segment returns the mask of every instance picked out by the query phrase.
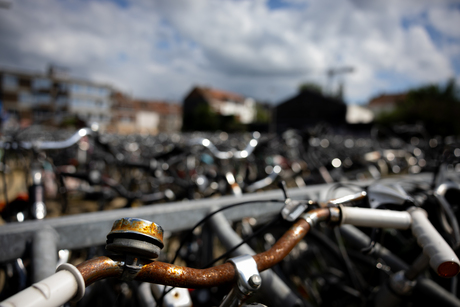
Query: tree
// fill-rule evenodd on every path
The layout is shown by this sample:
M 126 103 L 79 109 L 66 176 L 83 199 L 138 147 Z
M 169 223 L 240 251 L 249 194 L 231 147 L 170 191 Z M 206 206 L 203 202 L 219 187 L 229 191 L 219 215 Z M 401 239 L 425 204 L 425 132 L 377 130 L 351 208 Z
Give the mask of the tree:
M 264 105 L 260 103 L 256 103 L 255 107 L 256 109 L 256 121 L 254 122 L 261 123 L 269 123 L 270 121 L 270 107 L 266 104 Z
M 456 87 L 455 82 L 452 78 L 445 86 L 435 85 L 428 85 L 409 91 L 405 98 L 397 105 L 395 110 L 389 113 L 383 114 L 377 118 L 377 122 L 384 125 L 389 126 L 396 123 L 414 124 L 419 123 L 423 124 L 427 132 L 433 135 L 439 135 L 443 136 L 452 135 L 460 135 L 460 99 Z
M 238 119 L 233 115 L 220 115 L 213 111 L 209 105 L 205 103 L 199 103 L 192 112 L 188 113 L 184 113 L 183 118 L 183 122 L 182 131 L 217 131 L 219 130 L 229 132 L 239 132 L 246 131 L 246 126 L 238 121 Z
M 201 103 L 189 114 L 186 113 L 184 114 L 182 131 L 215 131 L 219 129 L 219 119 L 217 115 L 211 109 L 209 105 L 205 103 Z
M 299 85 L 299 90 L 300 92 L 305 91 L 310 91 L 322 94 L 323 91 L 321 85 L 311 82 L 307 82 Z
M 231 133 L 240 132 L 246 131 L 246 126 L 238 121 L 236 117 L 233 115 L 219 115 L 219 130 Z

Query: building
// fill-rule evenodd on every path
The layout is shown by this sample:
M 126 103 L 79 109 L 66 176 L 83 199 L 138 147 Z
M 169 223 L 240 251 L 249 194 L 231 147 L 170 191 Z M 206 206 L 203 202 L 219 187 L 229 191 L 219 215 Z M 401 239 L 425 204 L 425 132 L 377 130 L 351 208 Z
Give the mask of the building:
M 117 91 L 113 93 L 112 100 L 112 119 L 110 124 L 107 130 L 110 132 L 122 134 L 131 134 L 136 132 L 136 110 L 132 99 L 128 96 L 123 93 Z
M 368 109 L 372 111 L 376 117 L 381 114 L 384 113 L 388 113 L 392 111 L 396 108 L 396 105 L 405 99 L 406 95 L 407 94 L 382 94 L 370 100 L 368 104 Z
M 135 100 L 119 92 L 113 94 L 113 101 L 112 112 L 113 116 L 112 121 L 109 127 L 110 131 L 122 134 L 143 133 L 156 134 L 160 132 L 170 133 L 180 131 L 182 124 L 182 107 L 177 104 L 164 101 L 148 100 Z
M 374 115 L 372 111 L 367 108 L 368 107 L 357 105 L 348 105 L 347 108 L 346 120 L 348 124 L 367 124 L 372 123 L 374 119 Z
M 144 122 L 149 118 L 145 115 L 148 111 L 151 115 L 153 113 L 157 114 L 158 118 L 158 124 L 157 126 L 158 132 L 167 132 L 165 133 L 180 132 L 182 125 L 182 107 L 180 104 L 162 101 L 137 100 L 139 101 L 136 101 L 138 113 L 138 122 L 140 123 Z
M 182 107 L 178 104 L 163 101 L 149 100 L 135 100 L 134 105 L 136 112 L 136 124 L 140 132 L 147 132 L 155 134 L 161 132 L 169 133 L 181 131 L 182 121 Z
M 343 127 L 346 123 L 347 106 L 343 101 L 333 98 L 325 96 L 319 92 L 308 90 L 302 90 L 295 96 L 277 105 L 274 109 L 274 113 L 273 118 L 275 119 L 276 131 L 281 132 L 291 129 L 295 129 L 302 130 L 316 125 L 322 123 L 326 123 L 333 127 Z
M 253 122 L 256 117 L 256 112 L 255 101 L 254 99 L 230 92 L 206 87 L 194 87 L 184 99 L 183 106 L 183 122 L 184 128 L 200 127 L 195 124 L 205 119 L 200 116 L 201 113 L 205 107 L 211 112 L 219 116 L 226 117 L 233 116 L 240 124 L 248 124 Z
M 74 116 L 87 123 L 98 122 L 102 130 L 111 122 L 112 89 L 109 85 L 71 78 L 64 74 L 57 73 L 55 69 L 50 68 L 48 74 L 5 69 L 0 69 L 0 97 L 4 118 L 25 126 L 32 124 L 59 124 L 65 119 Z

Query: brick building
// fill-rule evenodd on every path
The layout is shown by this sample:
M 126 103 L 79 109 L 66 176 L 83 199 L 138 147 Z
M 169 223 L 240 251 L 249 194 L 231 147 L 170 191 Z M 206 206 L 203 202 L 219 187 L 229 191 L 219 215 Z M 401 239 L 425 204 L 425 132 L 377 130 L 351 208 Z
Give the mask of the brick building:
M 113 96 L 113 105 L 112 110 L 113 118 L 109 128 L 110 131 L 122 134 L 139 133 L 143 133 L 156 134 L 160 132 L 164 132 L 168 133 L 180 131 L 182 123 L 182 108 L 180 105 L 164 101 L 150 100 L 135 100 L 117 91 Z
M 377 116 L 382 113 L 387 113 L 393 111 L 396 107 L 396 105 L 405 99 L 406 95 L 407 94 L 382 94 L 370 100 L 367 107 L 373 112 L 375 116 Z

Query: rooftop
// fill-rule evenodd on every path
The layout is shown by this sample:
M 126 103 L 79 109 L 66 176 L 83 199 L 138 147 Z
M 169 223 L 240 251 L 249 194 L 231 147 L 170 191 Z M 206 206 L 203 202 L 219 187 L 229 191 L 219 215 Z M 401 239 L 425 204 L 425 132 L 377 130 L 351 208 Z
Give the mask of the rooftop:
M 204 96 L 209 97 L 207 98 L 223 101 L 227 101 L 244 102 L 245 98 L 245 97 L 239 94 L 217 89 L 214 89 L 206 87 L 196 87 L 196 90 L 201 92 Z
M 390 104 L 394 104 L 404 99 L 406 95 L 407 94 L 404 93 L 400 94 L 383 94 L 372 99 L 370 101 L 368 104 L 369 106 L 386 105 Z

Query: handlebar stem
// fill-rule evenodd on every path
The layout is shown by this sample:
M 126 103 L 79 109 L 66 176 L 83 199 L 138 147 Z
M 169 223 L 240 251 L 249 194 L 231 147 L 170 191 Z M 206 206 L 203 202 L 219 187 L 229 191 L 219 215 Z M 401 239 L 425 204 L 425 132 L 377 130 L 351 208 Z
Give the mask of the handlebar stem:
M 255 291 L 256 291 L 260 288 L 262 281 L 261 277 L 257 269 L 257 265 L 254 259 L 249 255 L 242 255 L 237 257 L 229 259 L 229 262 L 233 263 L 237 271 L 238 276 L 238 280 L 237 282 L 221 304 L 220 307 L 234 307 L 241 306 L 244 301 Z

